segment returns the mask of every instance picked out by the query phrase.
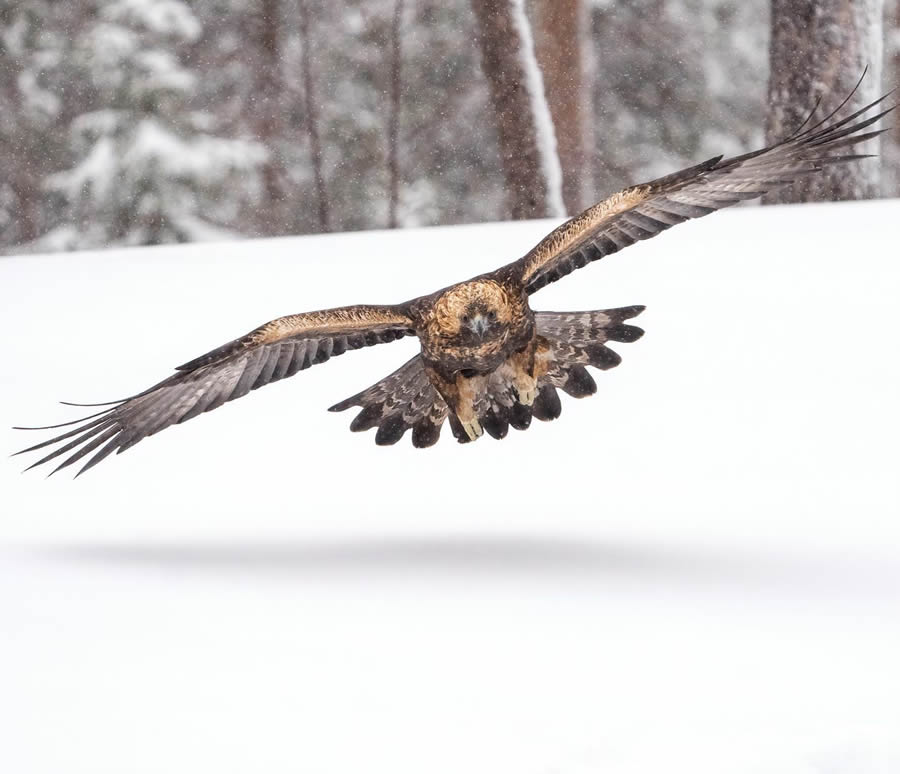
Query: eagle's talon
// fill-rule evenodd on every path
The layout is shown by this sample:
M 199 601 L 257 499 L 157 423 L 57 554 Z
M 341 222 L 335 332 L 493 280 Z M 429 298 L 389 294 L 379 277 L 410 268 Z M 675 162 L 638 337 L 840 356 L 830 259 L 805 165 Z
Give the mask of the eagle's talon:
M 532 406 L 538 394 L 537 385 L 536 381 L 533 381 L 529 386 L 523 387 L 519 387 L 517 390 L 519 402 L 525 406 Z
M 474 418 L 468 421 L 460 420 L 462 426 L 470 441 L 474 441 L 482 435 L 484 431 L 478 419 Z

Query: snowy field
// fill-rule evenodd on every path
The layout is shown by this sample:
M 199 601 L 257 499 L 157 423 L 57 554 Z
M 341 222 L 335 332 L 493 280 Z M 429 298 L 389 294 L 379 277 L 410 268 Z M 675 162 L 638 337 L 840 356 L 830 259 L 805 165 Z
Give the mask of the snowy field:
M 893 774 L 900 770 L 900 418 L 898 200 L 869 203 L 728 211 L 681 227 L 578 272 L 534 297 L 537 309 L 588 309 L 645 303 L 643 340 L 618 347 L 624 364 L 598 377 L 598 395 L 579 402 L 563 396 L 563 417 L 503 440 L 459 446 L 448 435 L 431 450 L 374 447 L 373 434 L 350 434 L 350 414 L 328 414 L 326 407 L 371 384 L 411 356 L 413 339 L 348 354 L 147 440 L 74 481 L 67 471 L 47 480 L 21 456 L 0 464 L 0 770 L 17 774 L 295 773 L 336 774 L 660 774 Z M 168 375 L 172 367 L 280 314 L 358 302 L 396 302 L 494 267 L 521 254 L 548 229 L 548 222 L 510 224 L 0 259 L 0 325 L 5 332 L 0 389 L 0 444 L 10 452 L 45 437 L 6 428 L 74 419 L 79 412 L 54 400 L 97 401 L 129 395 Z

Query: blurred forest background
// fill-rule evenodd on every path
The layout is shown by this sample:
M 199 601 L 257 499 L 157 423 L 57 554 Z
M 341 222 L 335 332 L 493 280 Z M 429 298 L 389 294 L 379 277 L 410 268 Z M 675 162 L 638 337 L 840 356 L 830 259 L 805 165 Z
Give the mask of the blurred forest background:
M 861 94 L 870 97 L 900 82 L 900 0 L 345 0 L 0 0 L 0 251 L 11 253 L 482 221 L 572 213 L 627 184 L 640 182 L 721 153 L 739 154 L 792 127 L 816 96 L 832 90 L 845 96 L 866 64 L 870 70 Z M 805 199 L 900 195 L 900 134 L 895 130 L 881 138 L 882 163 L 874 162 L 850 188 L 806 192 Z

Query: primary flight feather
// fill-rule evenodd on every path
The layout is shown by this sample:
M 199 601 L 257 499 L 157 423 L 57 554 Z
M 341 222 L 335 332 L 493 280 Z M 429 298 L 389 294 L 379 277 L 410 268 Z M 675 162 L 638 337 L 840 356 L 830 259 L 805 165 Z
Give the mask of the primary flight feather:
M 394 444 L 410 429 L 414 447 L 431 447 L 438 439 L 445 419 L 459 442 L 474 441 L 484 433 L 502 439 L 510 426 L 525 430 L 533 419 L 552 420 L 561 414 L 558 388 L 575 397 L 591 395 L 597 386 L 585 366 L 606 369 L 619 365 L 620 358 L 606 343 L 636 341 L 644 331 L 626 322 L 645 309 L 641 306 L 582 312 L 539 312 L 531 309 L 528 296 L 550 283 L 589 263 L 682 222 L 761 195 L 829 165 L 866 157 L 846 151 L 886 130 L 870 128 L 894 107 L 866 117 L 886 96 L 839 120 L 836 112 L 766 148 L 730 159 L 717 157 L 671 175 L 618 192 L 557 227 L 521 259 L 493 271 L 401 304 L 384 306 L 356 305 L 278 318 L 177 368 L 172 376 L 139 393 L 90 416 L 61 425 L 27 429 L 73 428 L 18 453 L 30 452 L 61 444 L 30 467 L 63 457 L 55 471 L 88 457 L 79 475 L 114 452 L 120 453 L 151 435 L 344 352 L 417 335 L 422 351 L 377 384 L 330 408 L 334 411 L 360 407 L 350 430 L 376 429 L 375 442 L 380 445 Z

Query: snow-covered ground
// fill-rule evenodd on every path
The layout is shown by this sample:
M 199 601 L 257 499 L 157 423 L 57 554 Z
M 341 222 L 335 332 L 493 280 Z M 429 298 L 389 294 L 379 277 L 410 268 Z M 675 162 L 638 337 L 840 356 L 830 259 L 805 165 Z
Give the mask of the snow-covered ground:
M 644 340 L 619 347 L 623 366 L 597 377 L 599 394 L 580 403 L 564 396 L 561 420 L 461 447 L 447 437 L 431 450 L 374 447 L 372 435 L 348 433 L 350 417 L 324 408 L 374 382 L 411 355 L 413 340 L 347 354 L 150 439 L 73 481 L 67 472 L 47 480 L 20 456 L 0 464 L 0 770 L 17 774 L 206 772 L 451 774 L 660 774 L 885 774 L 900 771 L 900 420 L 898 200 L 874 203 L 728 211 L 681 227 L 572 275 L 534 297 L 538 309 L 587 309 L 645 302 Z M 280 314 L 362 301 L 398 301 L 492 268 L 526 250 L 549 226 L 538 222 L 0 259 L 0 326 L 4 331 L 0 391 L 0 445 L 11 452 L 39 438 L 7 427 L 61 421 L 79 414 L 54 400 L 98 401 L 128 395 L 168 375 L 170 368 Z

